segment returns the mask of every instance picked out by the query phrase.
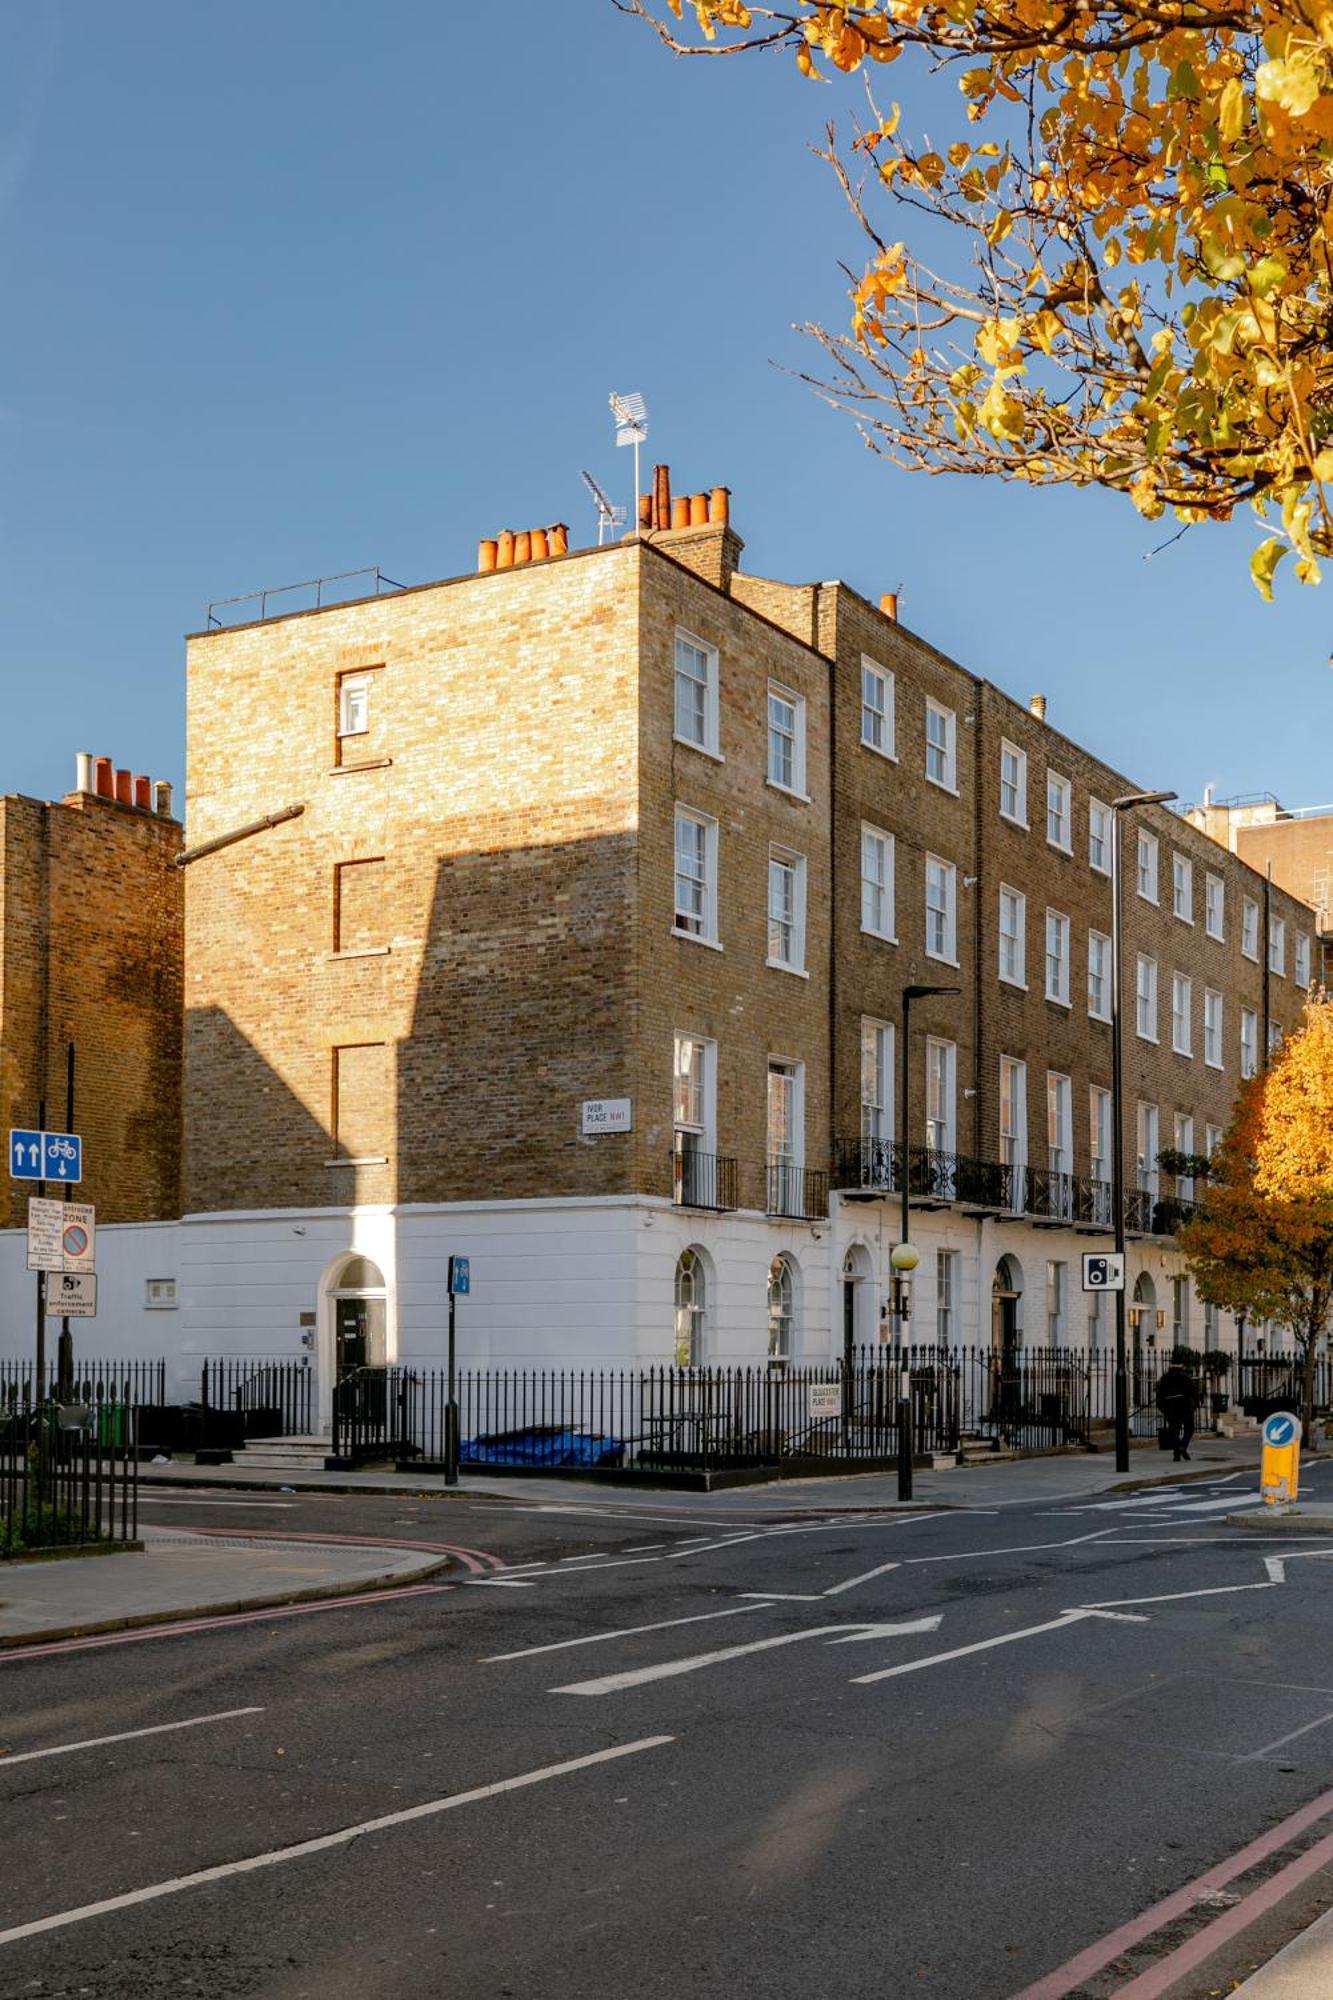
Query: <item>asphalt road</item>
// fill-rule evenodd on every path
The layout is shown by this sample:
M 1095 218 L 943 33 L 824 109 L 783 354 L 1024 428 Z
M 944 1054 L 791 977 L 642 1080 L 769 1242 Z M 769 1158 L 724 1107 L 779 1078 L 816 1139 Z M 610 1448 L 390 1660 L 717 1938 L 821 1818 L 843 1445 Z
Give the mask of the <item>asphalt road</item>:
M 788 1520 L 614 1495 L 550 1506 L 354 1496 L 154 1496 L 152 1518 L 181 1526 L 449 1541 L 502 1561 L 391 1601 L 0 1659 L 0 1997 L 219 1996 L 377 2000 L 728 1995 L 1007 2000 L 1021 1993 L 1193 2000 L 1222 1990 L 1326 1896 L 1333 1853 L 1333 1538 L 1244 1535 L 1221 1524 L 1241 1488 L 1235 1479 L 1153 1493 L 907 1516 Z M 1333 1466 L 1312 1475 L 1333 1504 Z

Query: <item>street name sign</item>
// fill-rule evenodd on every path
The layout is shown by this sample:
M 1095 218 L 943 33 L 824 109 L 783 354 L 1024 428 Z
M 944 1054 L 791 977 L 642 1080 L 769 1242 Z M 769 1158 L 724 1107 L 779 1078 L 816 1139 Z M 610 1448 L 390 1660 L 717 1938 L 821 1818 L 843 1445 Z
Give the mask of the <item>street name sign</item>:
M 56 1181 L 77 1184 L 82 1178 L 81 1138 L 77 1135 L 13 1128 L 9 1132 L 9 1157 L 11 1177 L 16 1179 Z
M 1082 1257 L 1082 1288 L 1084 1292 L 1125 1291 L 1125 1258 L 1123 1253 L 1084 1253 Z
M 97 1308 L 97 1278 L 93 1271 L 72 1270 L 63 1272 L 49 1272 L 46 1290 L 46 1313 L 48 1317 L 95 1317 Z
M 632 1127 L 632 1100 L 628 1098 L 584 1100 L 582 1106 L 581 1130 L 584 1137 L 631 1131 Z
M 28 1204 L 27 1269 L 57 1273 L 76 1272 L 89 1273 L 95 1271 L 95 1205 L 63 1202 L 47 1198 L 31 1197 Z
M 842 1408 L 842 1386 L 837 1383 L 814 1383 L 809 1386 L 808 1414 L 811 1421 L 840 1416 Z
M 451 1255 L 449 1259 L 448 1280 L 449 1296 L 470 1295 L 470 1259 L 465 1256 Z

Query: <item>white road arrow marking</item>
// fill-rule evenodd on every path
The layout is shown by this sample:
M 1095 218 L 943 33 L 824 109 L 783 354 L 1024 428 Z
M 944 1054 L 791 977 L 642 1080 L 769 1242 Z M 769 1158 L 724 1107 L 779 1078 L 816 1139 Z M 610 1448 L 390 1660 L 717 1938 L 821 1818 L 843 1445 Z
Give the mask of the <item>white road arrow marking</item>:
M 485 1664 L 509 1661 L 560 1650 L 564 1650 L 699 1622 L 708 1622 L 770 1607 L 772 1600 L 765 1599 L 759 1602 L 743 1604 L 719 1611 L 663 1621 L 632 1628 L 623 1628 L 540 1645 L 496 1656 L 486 1656 L 481 1663 Z
M 1036 1626 L 1004 1634 L 943 1653 L 855 1677 L 855 1684 L 868 1684 L 892 1677 L 923 1670 L 992 1649 L 1063 1628 L 1098 1614 L 1099 1607 L 1086 1607 L 1065 1612 L 1055 1619 Z
M 935 1631 L 942 1621 L 939 1614 L 911 1621 L 817 1627 L 607 1676 L 551 1689 L 552 1693 L 598 1696 L 699 1670 L 765 1651 L 821 1637 L 835 1644 L 848 1640 L 867 1640 Z
M 900 1562 L 887 1562 L 875 1568 L 845 1580 L 828 1588 L 823 1594 L 829 1596 L 840 1594 L 874 1578 L 892 1571 L 901 1566 Z

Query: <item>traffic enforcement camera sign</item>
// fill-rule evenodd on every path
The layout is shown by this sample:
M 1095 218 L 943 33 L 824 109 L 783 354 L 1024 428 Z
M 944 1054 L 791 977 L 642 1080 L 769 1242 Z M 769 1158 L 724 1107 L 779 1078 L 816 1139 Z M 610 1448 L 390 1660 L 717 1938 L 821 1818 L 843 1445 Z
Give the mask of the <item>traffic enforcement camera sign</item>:
M 1084 1292 L 1125 1291 L 1125 1258 L 1123 1253 L 1084 1253 L 1082 1259 L 1082 1288 Z
M 1296 1500 L 1299 1480 L 1300 1422 L 1290 1411 L 1273 1412 L 1265 1421 L 1262 1432 L 1263 1446 L 1261 1480 L 1261 1498 L 1266 1507 L 1290 1506 Z
M 97 1308 L 97 1279 L 94 1272 L 69 1271 L 62 1273 L 52 1272 L 48 1274 L 45 1309 L 48 1317 L 95 1317 Z

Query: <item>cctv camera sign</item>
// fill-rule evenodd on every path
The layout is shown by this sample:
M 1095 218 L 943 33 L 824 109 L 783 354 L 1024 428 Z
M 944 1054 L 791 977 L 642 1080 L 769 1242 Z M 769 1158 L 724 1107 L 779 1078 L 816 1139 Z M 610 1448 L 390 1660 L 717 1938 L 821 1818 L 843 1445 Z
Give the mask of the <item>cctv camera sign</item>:
M 1085 1253 L 1082 1258 L 1082 1288 L 1084 1292 L 1123 1292 L 1125 1288 L 1125 1258 L 1123 1253 Z

